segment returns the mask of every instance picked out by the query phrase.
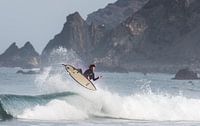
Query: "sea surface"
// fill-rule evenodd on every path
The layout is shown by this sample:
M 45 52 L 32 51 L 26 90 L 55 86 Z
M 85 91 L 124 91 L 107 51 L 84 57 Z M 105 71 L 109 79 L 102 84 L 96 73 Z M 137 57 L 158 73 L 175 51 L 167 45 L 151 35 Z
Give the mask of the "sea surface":
M 150 73 L 145 74 L 141 73 L 119 73 L 97 72 L 96 75 L 102 75 L 102 78 L 94 82 L 97 88 L 97 91 L 91 91 L 84 88 L 77 84 L 66 72 L 62 66 L 54 67 L 49 67 L 45 69 L 43 73 L 36 75 L 28 75 L 16 74 L 16 71 L 21 68 L 0 68 L 0 126 L 79 126 L 91 126 L 95 125 L 100 126 L 200 126 L 200 80 L 171 80 L 175 76 L 172 74 Z

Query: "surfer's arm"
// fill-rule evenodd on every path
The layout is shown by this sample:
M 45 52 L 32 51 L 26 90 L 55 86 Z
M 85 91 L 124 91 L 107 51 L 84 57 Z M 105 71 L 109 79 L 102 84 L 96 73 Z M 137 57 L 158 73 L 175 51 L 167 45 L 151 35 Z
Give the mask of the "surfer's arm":
M 99 77 L 95 78 L 93 80 L 95 81 L 99 79 Z
M 99 77 L 95 78 L 94 72 L 92 76 L 93 81 L 95 81 L 99 79 Z

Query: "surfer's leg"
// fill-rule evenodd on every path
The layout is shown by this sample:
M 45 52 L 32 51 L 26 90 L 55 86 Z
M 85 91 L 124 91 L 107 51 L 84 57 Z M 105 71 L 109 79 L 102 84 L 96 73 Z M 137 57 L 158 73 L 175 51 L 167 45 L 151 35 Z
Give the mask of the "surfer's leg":
M 82 75 L 82 69 L 77 69 L 79 73 L 80 72 Z

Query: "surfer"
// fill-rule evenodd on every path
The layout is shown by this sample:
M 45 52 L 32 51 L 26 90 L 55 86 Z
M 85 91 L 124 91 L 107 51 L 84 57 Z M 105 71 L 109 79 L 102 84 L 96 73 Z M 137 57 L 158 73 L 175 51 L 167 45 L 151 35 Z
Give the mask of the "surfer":
M 95 81 L 102 77 L 103 76 L 99 76 L 95 78 L 95 74 L 94 73 L 96 66 L 95 64 L 92 64 L 88 67 L 90 68 L 86 70 L 83 75 L 88 79 L 91 80 L 91 78 L 94 82 Z

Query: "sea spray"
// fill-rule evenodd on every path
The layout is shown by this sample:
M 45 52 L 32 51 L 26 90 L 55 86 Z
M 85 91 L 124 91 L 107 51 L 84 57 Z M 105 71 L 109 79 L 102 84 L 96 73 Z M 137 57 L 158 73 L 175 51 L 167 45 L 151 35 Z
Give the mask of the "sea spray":
M 36 78 L 36 84 L 39 84 L 39 88 L 45 90 L 50 93 L 54 92 L 71 91 L 78 93 L 82 97 L 68 97 L 64 99 L 59 100 L 55 98 L 51 100 L 45 105 L 39 105 L 29 108 L 24 109 L 22 115 L 18 116 L 19 118 L 37 119 L 36 116 L 40 116 L 40 119 L 56 120 L 60 120 L 64 119 L 69 120 L 83 119 L 96 117 L 107 118 L 107 117 L 114 118 L 149 120 L 168 121 L 166 120 L 175 121 L 180 121 L 184 120 L 189 121 L 200 121 L 200 99 L 189 98 L 179 94 L 173 95 L 169 93 L 160 91 L 155 93 L 151 89 L 152 79 L 144 79 L 134 80 L 136 84 L 140 85 L 139 91 L 125 94 L 123 96 L 118 93 L 113 91 L 105 90 L 105 86 L 101 85 L 109 85 L 109 83 L 95 84 L 97 87 L 97 91 L 95 92 L 90 91 L 76 84 L 74 80 L 68 76 L 64 68 L 52 66 L 47 72 L 40 75 Z M 117 86 L 123 85 L 122 81 L 119 82 L 114 80 L 117 78 L 113 75 L 111 79 L 115 82 Z M 50 114 L 48 110 L 53 113 L 56 117 L 47 118 L 46 115 Z M 63 49 L 61 49 L 56 51 L 60 52 L 59 53 L 63 54 Z M 76 64 L 77 61 L 73 60 L 72 59 L 71 64 Z M 69 117 L 65 114 L 71 113 L 72 117 Z M 61 105 L 65 110 L 61 111 L 60 109 Z M 43 112 L 38 115 L 40 111 Z M 73 111 L 68 110 L 69 108 Z M 113 82 L 109 81 L 111 83 Z
M 83 68 L 84 67 L 84 63 L 83 62 L 76 52 L 72 49 L 68 49 L 61 47 L 57 48 L 59 49 L 54 49 L 50 54 L 49 58 L 49 62 L 52 66 L 60 64 L 60 65 L 64 63 L 64 64 L 68 64 Z
M 62 77 L 62 74 L 58 74 L 58 73 L 51 74 L 52 68 L 53 67 L 49 67 L 45 69 L 44 69 L 43 73 L 39 75 L 36 76 L 35 83 L 38 88 L 38 91 L 39 89 L 41 93 L 47 93 L 62 92 L 67 91 L 68 87 L 67 89 L 67 81 L 64 81 Z
M 70 88 L 70 90 L 73 89 L 75 83 L 70 77 L 63 66 L 61 65 L 64 64 L 69 64 L 82 69 L 85 70 L 86 67 L 81 59 L 76 53 L 76 52 L 71 49 L 68 50 L 68 49 L 61 47 L 57 48 L 59 49 L 54 49 L 51 53 L 49 59 L 51 66 L 44 68 L 41 74 L 36 76 L 35 83 L 38 88 L 41 92 L 42 93 L 50 93 L 66 91 Z
M 68 99 L 66 102 L 77 109 L 82 111 L 88 118 L 101 116 L 102 117 L 120 118 L 129 119 L 150 120 L 167 121 L 165 120 L 178 121 L 182 120 L 193 121 L 200 121 L 200 99 L 188 98 L 180 94 L 176 95 L 172 95 L 165 92 L 160 91 L 155 93 L 151 91 L 151 84 L 150 86 L 151 81 L 148 80 L 138 81 L 138 83 L 142 83 L 140 89 L 142 90 L 131 94 L 127 94 L 122 96 L 118 93 L 113 91 L 105 90 L 102 85 L 107 85 L 105 84 L 96 84 L 98 90 L 95 92 L 90 91 L 79 86 L 73 81 L 75 80 L 69 78 L 65 75 L 61 74 L 59 75 L 53 74 L 49 79 L 45 81 L 47 84 L 47 90 L 49 86 L 51 91 L 59 91 L 56 89 L 60 89 L 69 90 L 75 92 L 82 96 L 85 99 L 83 100 L 77 97 Z M 63 88 L 62 85 L 67 85 L 67 88 Z M 52 82 L 56 83 L 54 85 L 50 84 Z M 56 85 L 57 87 L 53 86 Z

